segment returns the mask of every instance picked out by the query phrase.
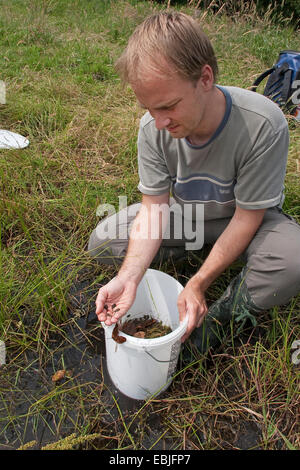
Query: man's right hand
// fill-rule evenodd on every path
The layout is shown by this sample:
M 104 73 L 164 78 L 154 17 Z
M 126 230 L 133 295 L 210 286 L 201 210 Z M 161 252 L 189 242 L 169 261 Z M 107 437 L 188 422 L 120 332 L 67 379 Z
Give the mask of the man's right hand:
M 117 276 L 104 286 L 100 288 L 96 301 L 96 314 L 99 320 L 109 326 L 115 323 L 124 315 L 125 315 L 134 302 L 136 294 L 137 286 L 136 282 Z
M 169 207 L 169 191 L 161 195 L 155 196 L 143 195 L 142 204 L 139 212 L 135 219 L 131 230 L 127 254 L 117 276 L 100 289 L 96 301 L 96 314 L 99 320 L 109 326 L 117 322 L 130 308 L 135 300 L 137 287 L 146 271 L 150 265 L 161 244 L 163 235 L 165 231 L 168 217 L 162 217 L 162 210 L 169 215 L 167 211 Z

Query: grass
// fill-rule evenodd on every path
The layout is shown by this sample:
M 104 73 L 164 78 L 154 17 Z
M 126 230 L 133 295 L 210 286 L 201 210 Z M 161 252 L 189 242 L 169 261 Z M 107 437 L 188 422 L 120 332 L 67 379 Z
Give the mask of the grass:
M 0 260 L 0 337 L 7 345 L 7 364 L 1 367 L 0 384 L 0 448 L 20 448 L 145 449 L 299 449 L 299 369 L 291 360 L 291 343 L 300 337 L 299 319 L 300 297 L 293 299 L 289 305 L 266 312 L 255 329 L 249 327 L 238 340 L 234 331 L 223 348 L 206 357 L 198 357 L 188 367 L 179 362 L 177 375 L 168 391 L 161 396 L 131 407 L 107 387 L 105 381 L 105 365 L 102 360 L 103 332 L 94 317 L 94 301 L 99 286 L 115 274 L 115 269 L 96 265 L 85 253 L 89 235 L 97 222 L 96 209 L 100 203 L 118 204 L 118 195 L 126 195 L 129 204 L 139 200 L 136 152 L 136 138 L 140 113 L 130 88 L 123 90 L 112 66 L 135 26 L 155 8 L 165 7 L 154 2 L 117 1 L 39 0 L 0 0 L 0 79 L 6 82 L 7 104 L 0 106 L 0 128 L 12 130 L 29 138 L 31 144 L 24 150 L 0 150 L 1 195 L 0 200 L 1 241 Z M 273 64 L 282 48 L 300 50 L 300 36 L 287 24 L 273 25 L 268 16 L 260 19 L 253 9 L 229 17 L 220 12 L 195 10 L 195 1 L 177 7 L 197 16 L 213 42 L 219 61 L 220 83 L 248 88 L 259 73 Z M 285 210 L 300 222 L 299 149 L 300 126 L 289 119 L 291 137 L 286 185 Z M 184 272 L 172 263 L 160 267 L 184 282 L 197 268 L 202 258 L 193 257 Z M 209 291 L 210 300 L 217 299 L 237 270 L 235 266 L 226 271 Z M 54 385 L 50 378 L 58 369 L 70 369 L 73 373 Z

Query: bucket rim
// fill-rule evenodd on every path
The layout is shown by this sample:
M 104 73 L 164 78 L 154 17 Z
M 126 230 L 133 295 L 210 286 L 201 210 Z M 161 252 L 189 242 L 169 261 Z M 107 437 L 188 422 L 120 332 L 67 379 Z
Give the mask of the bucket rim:
M 120 336 L 124 336 L 127 340 L 123 343 L 117 345 L 120 346 L 135 348 L 144 350 L 145 348 L 152 349 L 169 343 L 173 343 L 183 336 L 187 328 L 188 322 L 188 313 L 184 318 L 174 330 L 167 334 L 157 338 L 137 338 L 127 334 L 121 331 L 119 332 Z M 181 292 L 184 288 L 179 281 L 169 274 L 159 270 L 151 268 L 148 268 L 145 273 L 141 281 L 149 275 L 156 277 L 163 277 L 167 278 L 177 285 L 178 292 Z M 105 331 L 105 336 L 111 332 L 111 334 L 115 324 L 109 326 L 102 322 L 100 322 Z
M 173 343 L 183 336 L 187 328 L 188 322 L 188 315 L 186 315 L 184 319 L 181 321 L 176 329 L 166 335 L 156 338 L 138 338 L 127 334 L 121 331 L 119 333 L 120 336 L 124 336 L 126 339 L 125 343 L 118 344 L 118 346 L 131 347 L 139 349 L 146 349 L 144 348 L 152 349 L 169 343 Z M 115 324 L 109 326 L 102 322 L 101 321 L 102 326 L 108 333 L 114 329 Z

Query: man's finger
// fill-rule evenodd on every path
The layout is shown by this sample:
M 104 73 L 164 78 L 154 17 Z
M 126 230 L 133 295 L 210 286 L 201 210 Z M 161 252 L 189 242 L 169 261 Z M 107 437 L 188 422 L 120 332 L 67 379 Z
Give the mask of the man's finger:
M 97 315 L 108 309 L 105 303 L 107 296 L 106 292 L 100 289 L 97 296 L 95 304 L 96 304 L 96 315 Z
M 199 311 L 198 320 L 196 327 L 199 328 L 203 322 L 206 315 L 207 315 L 208 311 L 208 309 L 206 303 L 205 303 L 200 307 Z
M 106 320 L 109 315 L 108 316 L 106 310 L 105 310 L 103 311 L 98 314 L 96 314 L 98 318 L 98 320 L 102 322 L 106 321 Z
M 186 304 L 184 300 L 180 300 L 180 298 L 177 303 L 177 304 L 179 315 L 180 322 L 182 322 L 184 319 L 187 313 L 186 310 Z
M 197 323 L 196 326 L 198 328 L 201 326 L 204 320 L 205 316 L 205 314 L 202 314 L 199 318 Z
M 181 342 L 184 342 L 190 335 L 194 328 L 194 316 L 195 316 L 191 307 L 189 307 L 185 310 L 185 314 L 184 316 L 188 315 L 188 323 L 187 328 L 185 333 L 181 339 Z

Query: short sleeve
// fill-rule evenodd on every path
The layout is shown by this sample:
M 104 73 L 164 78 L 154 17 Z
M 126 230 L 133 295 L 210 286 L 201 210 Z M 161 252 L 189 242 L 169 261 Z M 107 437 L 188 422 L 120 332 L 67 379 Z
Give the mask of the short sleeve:
M 158 136 L 152 135 L 151 131 L 147 136 L 143 126 L 141 125 L 139 130 L 137 146 L 138 150 L 138 168 L 140 181 L 139 182 L 138 188 L 143 194 L 150 195 L 160 195 L 170 191 L 171 183 L 171 178 L 162 152 L 160 151 L 158 143 Z
M 245 209 L 261 209 L 273 207 L 281 204 L 283 200 L 284 183 L 288 153 L 289 139 L 288 127 L 287 124 L 276 133 L 267 132 L 264 138 L 259 138 L 251 151 L 251 156 L 241 166 L 238 170 L 237 179 L 234 191 L 236 199 L 236 205 Z

